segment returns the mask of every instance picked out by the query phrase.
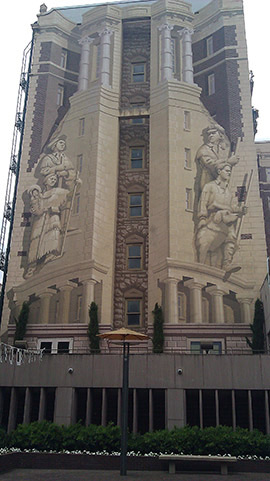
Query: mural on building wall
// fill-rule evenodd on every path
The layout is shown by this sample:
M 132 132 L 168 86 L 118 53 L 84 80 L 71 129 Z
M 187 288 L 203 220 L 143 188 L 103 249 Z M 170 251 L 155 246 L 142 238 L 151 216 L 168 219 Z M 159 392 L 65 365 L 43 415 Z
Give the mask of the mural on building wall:
M 46 148 L 46 153 L 43 153 L 39 159 L 37 169 L 38 183 L 31 186 L 28 190 L 28 198 L 30 202 L 30 211 L 32 215 L 32 222 L 27 264 L 26 271 L 24 277 L 29 278 L 46 263 L 62 256 L 64 249 L 64 243 L 76 192 L 78 187 L 81 182 L 72 163 L 66 153 L 66 136 L 57 134 L 49 143 Z
M 197 172 L 195 183 L 194 221 L 195 225 L 195 244 L 198 262 L 220 268 L 229 273 L 240 271 L 241 266 L 232 262 L 239 243 L 243 218 L 247 211 L 246 202 L 247 197 L 242 195 L 238 196 L 231 192 L 229 184 L 233 167 L 239 162 L 239 158 L 230 152 L 230 144 L 223 128 L 217 124 L 213 124 L 203 131 L 204 143 L 199 149 L 196 156 Z M 242 190 L 245 191 L 245 183 Z M 247 176 L 244 178 L 246 184 Z

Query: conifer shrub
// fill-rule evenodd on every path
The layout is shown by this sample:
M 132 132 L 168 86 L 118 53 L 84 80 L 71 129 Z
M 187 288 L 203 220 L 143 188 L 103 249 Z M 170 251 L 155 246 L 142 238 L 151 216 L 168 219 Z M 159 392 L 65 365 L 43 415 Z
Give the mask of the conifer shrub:
M 265 351 L 265 347 L 264 324 L 264 314 L 263 303 L 257 298 L 255 305 L 254 318 L 253 322 L 250 326 L 252 333 L 252 338 L 251 342 L 246 336 L 246 341 L 249 346 L 252 350 L 253 354 L 263 354 Z
M 23 340 L 26 332 L 28 319 L 29 315 L 29 302 L 25 301 L 24 300 L 18 319 L 19 320 L 15 319 L 15 321 L 16 327 L 14 339 L 14 343 L 18 340 Z
M 163 353 L 164 340 L 163 325 L 164 321 L 163 316 L 162 307 L 157 304 L 156 302 L 154 310 L 152 312 L 154 317 L 154 321 L 153 328 L 154 329 L 153 336 L 153 353 Z
M 98 335 L 99 334 L 98 315 L 98 307 L 96 303 L 92 302 L 90 306 L 89 313 L 90 320 L 89 323 L 88 328 L 88 332 L 90 348 L 91 353 L 100 353 L 100 339 Z

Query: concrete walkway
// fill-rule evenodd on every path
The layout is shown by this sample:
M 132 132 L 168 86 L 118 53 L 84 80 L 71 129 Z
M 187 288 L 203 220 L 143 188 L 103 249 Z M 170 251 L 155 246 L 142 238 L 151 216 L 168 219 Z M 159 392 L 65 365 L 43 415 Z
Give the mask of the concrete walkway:
M 0 474 L 0 480 L 3 481 L 270 481 L 270 473 L 247 473 L 233 474 L 226 476 L 213 473 L 195 474 L 182 474 L 178 473 L 174 475 L 170 475 L 166 472 L 146 471 L 129 471 L 127 476 L 120 476 L 119 471 L 105 471 L 83 470 L 58 470 L 24 469 L 26 470 L 17 469 L 4 474 Z

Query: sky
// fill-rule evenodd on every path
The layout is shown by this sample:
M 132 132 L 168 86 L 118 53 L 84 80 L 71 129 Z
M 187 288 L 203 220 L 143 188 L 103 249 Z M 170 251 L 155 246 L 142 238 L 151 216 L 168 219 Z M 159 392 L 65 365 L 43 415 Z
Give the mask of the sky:
M 35 22 L 42 0 L 12 0 L 11 4 L 5 2 L 1 9 L 2 15 L 0 34 L 0 40 L 2 47 L 1 57 L 2 71 L 0 78 L 0 85 L 2 114 L 0 119 L 1 135 L 1 160 L 0 183 L 0 220 L 2 216 L 6 181 L 9 165 L 13 130 L 15 120 L 16 106 L 23 50 L 32 37 L 31 24 Z M 270 106 L 269 83 L 270 64 L 268 51 L 270 46 L 269 35 L 270 0 L 244 0 L 244 4 L 247 40 L 248 46 L 249 68 L 253 71 L 255 83 L 253 98 L 253 105 L 260 111 L 260 117 L 258 123 L 258 133 L 255 140 L 270 140 Z M 48 8 L 75 5 L 77 1 L 71 0 L 54 0 L 52 4 L 45 0 Z M 78 4 L 84 4 L 98 3 L 97 1 L 89 0 L 85 2 L 78 2 Z

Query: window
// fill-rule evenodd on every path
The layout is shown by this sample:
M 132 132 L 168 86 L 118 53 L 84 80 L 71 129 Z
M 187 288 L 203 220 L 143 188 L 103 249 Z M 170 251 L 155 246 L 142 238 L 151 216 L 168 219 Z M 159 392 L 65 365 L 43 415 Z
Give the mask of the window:
M 209 56 L 213 54 L 214 53 L 213 42 L 213 38 L 212 36 L 208 38 L 207 37 L 206 42 L 207 56 Z
M 145 63 L 133 63 L 132 66 L 132 82 L 136 83 L 145 81 Z
M 265 170 L 266 174 L 266 182 L 270 182 L 270 168 L 266 168 Z
M 186 210 L 192 210 L 192 189 L 187 188 L 186 191 Z
M 138 326 L 140 325 L 141 317 L 141 299 L 127 299 L 126 302 L 126 321 L 128 326 Z
M 190 130 L 191 123 L 190 116 L 190 112 L 188 111 L 184 111 L 184 130 Z
M 77 298 L 76 315 L 76 320 L 79 321 L 80 321 L 81 316 L 82 304 L 82 295 L 79 295 Z
M 182 292 L 178 292 L 178 319 L 186 319 L 186 297 L 184 293 Z
M 140 244 L 133 244 L 127 246 L 127 265 L 128 269 L 141 269 L 142 267 L 142 245 Z
M 58 341 L 57 348 L 57 352 L 58 354 L 69 353 L 69 342 L 67 341 L 60 341 L 59 343 Z
M 191 341 L 190 344 L 190 350 L 192 354 L 200 354 L 204 353 L 213 354 L 221 354 L 222 352 L 222 342 L 220 341 L 212 341 L 206 340 L 204 341 Z M 208 350 L 207 346 L 208 347 L 210 348 Z
M 131 119 L 131 123 L 134 124 L 143 124 L 145 123 L 145 119 L 142 117 L 135 117 Z
M 130 167 L 133 169 L 139 169 L 143 168 L 144 149 L 141 147 L 132 147 L 130 150 Z
M 141 217 L 143 214 L 143 195 L 142 193 L 138 194 L 140 193 L 136 194 L 129 194 L 129 216 L 132 217 Z
M 64 102 L 64 86 L 62 85 L 58 85 L 57 94 L 57 106 L 62 106 Z
M 81 173 L 82 171 L 83 159 L 83 155 L 81 154 L 77 156 L 77 172 Z
M 61 53 L 60 62 L 60 67 L 61 67 L 65 69 L 67 64 L 67 51 L 63 49 Z
M 191 169 L 191 150 L 187 148 L 185 148 L 185 153 L 184 164 L 185 168 L 190 169 Z
M 81 118 L 80 120 L 79 118 L 79 136 L 83 136 L 85 132 L 85 118 Z
M 67 353 L 71 353 L 73 348 L 73 339 L 71 338 L 67 339 L 66 338 L 62 339 L 42 339 L 38 340 L 38 349 L 41 349 L 45 348 L 45 353 L 56 354 Z
M 75 195 L 73 207 L 73 214 L 75 215 L 79 213 L 80 207 L 80 195 L 79 193 Z
M 215 74 L 213 73 L 209 75 L 208 74 L 207 80 L 208 94 L 209 96 L 214 94 L 215 92 Z
M 45 351 L 43 352 L 47 353 L 51 353 L 52 347 L 52 342 L 41 342 L 40 345 L 40 349 L 45 349 Z

